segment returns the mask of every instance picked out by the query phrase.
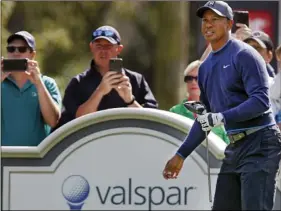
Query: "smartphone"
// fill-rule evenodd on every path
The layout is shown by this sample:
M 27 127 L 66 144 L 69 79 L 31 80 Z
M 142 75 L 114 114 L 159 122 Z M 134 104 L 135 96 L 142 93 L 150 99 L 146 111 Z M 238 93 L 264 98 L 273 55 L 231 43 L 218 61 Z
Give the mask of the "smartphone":
M 6 72 L 13 72 L 17 71 L 21 72 L 22 71 L 26 71 L 27 69 L 28 64 L 28 60 L 26 59 L 3 59 L 3 71 Z
M 237 11 L 233 11 L 234 15 L 234 18 L 233 16 L 234 23 L 232 29 L 232 33 L 235 33 L 236 31 L 239 27 L 236 26 L 236 23 L 239 23 L 247 25 L 249 28 L 249 12 L 247 11 L 239 10 L 235 10 Z
M 111 58 L 110 61 L 109 68 L 110 66 L 110 71 L 114 71 L 122 73 L 120 72 L 122 72 L 123 62 L 122 58 Z

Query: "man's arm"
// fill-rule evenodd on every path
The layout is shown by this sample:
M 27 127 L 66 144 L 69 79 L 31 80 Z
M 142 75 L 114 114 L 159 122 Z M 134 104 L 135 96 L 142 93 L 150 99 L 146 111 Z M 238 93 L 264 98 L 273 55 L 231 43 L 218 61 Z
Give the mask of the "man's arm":
M 49 79 L 45 81 L 45 84 L 42 79 L 36 86 L 37 88 L 39 103 L 41 112 L 45 122 L 51 127 L 55 127 L 60 117 L 60 113 L 61 97 L 59 90 L 54 80 L 53 80 L 49 78 Z
M 178 150 L 177 153 L 180 156 L 184 159 L 188 156 L 205 140 L 206 136 L 206 132 L 203 131 L 200 123 L 196 119 L 193 124 L 191 129 L 188 135 L 185 139 L 184 142 Z M 207 111 L 208 112 L 210 112 L 210 106 L 206 96 L 203 90 L 203 88 L 199 79 L 198 84 L 199 85 L 201 92 L 200 97 L 200 101 L 204 104 Z M 209 133 L 208 131 L 207 134 Z
M 178 150 L 176 154 L 177 154 L 183 158 L 184 159 L 188 157 L 204 140 L 206 137 L 205 132 L 202 130 L 201 125 L 197 120 L 195 120 L 188 135 L 185 139 L 183 143 Z
M 81 105 L 80 104 L 76 112 L 75 117 L 77 118 L 84 115 L 95 112 L 98 110 L 98 107 L 104 95 L 108 94 L 116 85 L 115 84 L 121 81 L 120 74 L 117 74 L 117 73 L 113 71 L 108 71 L 103 77 L 101 82 L 97 88 L 93 93 L 88 100 Z
M 78 79 L 76 78 L 72 78 L 65 90 L 64 97 L 62 103 L 63 103 L 61 116 L 56 127 L 52 129 L 52 133 L 54 131 L 63 125 L 75 119 L 75 114 L 79 106 L 79 105 L 83 103 L 81 95 L 80 87 L 79 86 Z
M 155 98 L 147 82 L 143 76 L 142 75 L 140 87 L 141 91 L 141 99 L 138 99 L 138 103 L 144 107 L 149 108 L 158 108 L 158 103 Z
M 76 118 L 77 118 L 84 115 L 91 113 L 96 112 L 101 101 L 104 95 L 99 88 L 97 88 L 86 102 L 79 106 L 76 113 Z
M 223 114 L 225 123 L 230 122 L 240 122 L 248 120 L 257 117 L 262 114 L 270 108 L 269 96 L 269 89 L 268 76 L 265 63 L 262 57 L 256 52 L 252 52 L 247 49 L 240 52 L 237 56 L 235 62 L 238 74 L 241 74 L 243 83 L 247 94 L 248 95 L 248 99 L 239 105 L 221 113 Z

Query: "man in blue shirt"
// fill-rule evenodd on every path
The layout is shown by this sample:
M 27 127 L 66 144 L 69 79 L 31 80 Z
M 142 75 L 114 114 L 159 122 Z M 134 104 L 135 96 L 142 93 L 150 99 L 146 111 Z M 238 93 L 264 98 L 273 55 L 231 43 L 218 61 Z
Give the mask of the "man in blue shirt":
M 35 39 L 31 34 L 25 31 L 20 31 L 10 36 L 7 41 L 7 59 L 28 59 L 26 71 L 20 70 L 15 70 L 11 72 L 3 72 L 3 57 L 1 60 L 1 138 L 1 144 L 5 146 L 36 146 L 45 138 L 50 134 L 51 128 L 56 126 L 60 116 L 60 111 L 61 97 L 57 86 L 54 79 L 41 74 L 38 62 L 35 59 L 36 52 L 35 45 Z
M 201 93 L 200 100 L 206 107 L 207 113 L 198 117 L 185 140 L 177 152 L 167 163 L 163 172 L 164 179 L 172 179 L 177 177 L 187 156 L 205 139 L 205 131 L 210 131 L 212 127 L 224 124 L 231 142 L 225 150 L 225 156 L 217 182 L 215 198 L 214 199 L 213 210 L 271 210 L 273 206 L 275 185 L 275 179 L 278 169 L 281 153 L 281 133 L 277 126 L 271 111 L 268 93 L 269 91 L 268 75 L 265 62 L 256 50 L 245 43 L 236 39 L 230 39 L 233 22 L 233 13 L 228 4 L 222 1 L 210 1 L 197 10 L 197 14 L 202 20 L 202 33 L 206 40 L 211 43 L 212 51 L 199 68 L 198 81 Z

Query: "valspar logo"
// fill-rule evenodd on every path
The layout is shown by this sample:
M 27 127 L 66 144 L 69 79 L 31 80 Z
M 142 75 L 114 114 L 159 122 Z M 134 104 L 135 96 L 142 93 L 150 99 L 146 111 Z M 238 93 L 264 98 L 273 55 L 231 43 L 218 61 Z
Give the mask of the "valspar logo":
M 145 184 L 138 184 L 134 182 L 133 178 L 128 178 L 125 185 L 124 184 L 112 185 L 98 185 L 96 184 L 91 186 L 91 195 L 86 201 L 90 201 L 94 200 L 95 202 L 90 204 L 100 205 L 117 209 L 127 207 L 133 207 L 141 209 L 152 210 L 158 206 L 164 205 L 171 206 L 188 205 L 188 196 L 191 191 L 195 191 L 196 187 L 192 186 L 188 187 L 168 186 L 166 187 L 160 186 L 156 186 Z M 81 176 L 70 176 L 65 181 L 62 190 L 63 190 L 63 194 L 69 205 L 71 210 L 81 210 L 85 200 L 89 196 L 90 186 L 85 178 Z M 95 209 L 95 207 L 91 207 L 91 209 Z

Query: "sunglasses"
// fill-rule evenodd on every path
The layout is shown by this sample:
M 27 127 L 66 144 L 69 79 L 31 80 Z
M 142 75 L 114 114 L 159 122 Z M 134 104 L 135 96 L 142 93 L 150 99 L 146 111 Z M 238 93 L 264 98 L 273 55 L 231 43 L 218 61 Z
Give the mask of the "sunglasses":
M 17 48 L 18 52 L 23 53 L 28 52 L 26 51 L 31 49 L 30 48 L 25 46 L 16 47 L 14 46 L 7 46 L 7 51 L 10 53 L 14 53 L 16 50 Z
M 118 44 L 120 44 L 120 41 L 118 37 L 113 31 L 109 30 L 97 30 L 93 32 L 93 39 L 94 39 L 101 36 L 110 37 L 117 41 Z
M 193 81 L 194 79 L 197 83 L 198 80 L 198 77 L 196 76 L 185 76 L 184 78 L 184 82 L 188 83 Z

